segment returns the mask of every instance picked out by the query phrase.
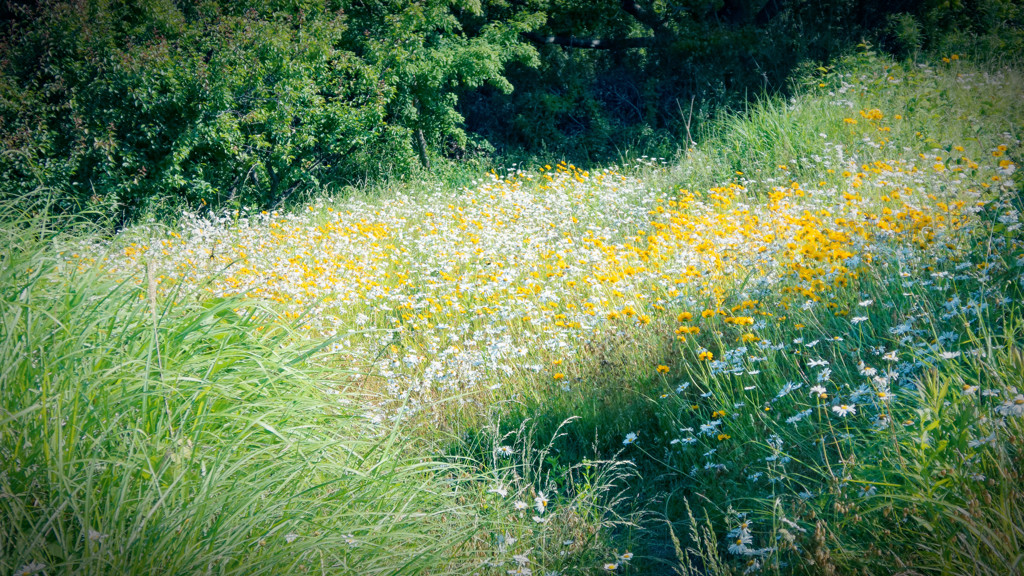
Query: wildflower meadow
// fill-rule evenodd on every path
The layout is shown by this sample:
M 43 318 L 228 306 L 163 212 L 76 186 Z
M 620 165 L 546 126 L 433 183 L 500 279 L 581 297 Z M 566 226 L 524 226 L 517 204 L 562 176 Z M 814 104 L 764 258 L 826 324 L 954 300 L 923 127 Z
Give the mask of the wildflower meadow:
M 900 63 L 862 46 L 856 53 L 805 73 L 791 98 L 766 98 L 719 119 L 679 158 L 625 157 L 619 164 L 584 168 L 565 161 L 516 164 L 472 174 L 460 188 L 428 180 L 339 196 L 325 193 L 294 210 L 236 209 L 186 214 L 174 222 L 143 221 L 116 234 L 14 205 L 4 207 L 0 363 L 0 572 L 7 574 L 992 574 L 1024 573 L 1024 347 L 1024 242 L 1021 188 L 1024 77 L 1019 67 L 954 54 Z

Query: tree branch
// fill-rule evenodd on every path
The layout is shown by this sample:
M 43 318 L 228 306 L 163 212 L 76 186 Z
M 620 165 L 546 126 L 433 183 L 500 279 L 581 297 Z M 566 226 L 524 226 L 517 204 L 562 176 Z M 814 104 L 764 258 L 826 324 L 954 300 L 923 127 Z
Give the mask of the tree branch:
M 655 37 L 629 38 L 583 38 L 549 35 L 528 32 L 523 34 L 525 38 L 536 44 L 554 44 L 562 46 L 590 49 L 615 50 L 650 47 L 655 43 Z
M 652 29 L 657 34 L 659 30 L 663 28 L 666 19 L 659 19 L 658 16 L 649 9 L 641 5 L 635 0 L 621 0 L 621 9 L 632 16 L 639 22 Z

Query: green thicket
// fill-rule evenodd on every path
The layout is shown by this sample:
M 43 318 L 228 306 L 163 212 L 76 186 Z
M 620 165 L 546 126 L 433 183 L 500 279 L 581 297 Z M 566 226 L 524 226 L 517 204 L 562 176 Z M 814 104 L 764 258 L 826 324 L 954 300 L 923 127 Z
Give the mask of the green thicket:
M 0 128 L 5 150 L 0 170 L 0 190 L 15 195 L 42 184 L 54 189 L 64 209 L 99 208 L 130 218 L 164 200 L 198 206 L 233 200 L 249 205 L 273 205 L 296 192 L 334 182 L 355 180 L 408 170 L 416 141 L 465 140 L 455 106 L 458 91 L 491 82 L 499 91 L 512 89 L 501 73 L 507 60 L 532 57 L 533 52 L 515 43 L 522 24 L 512 21 L 481 26 L 472 38 L 460 33 L 455 6 L 447 2 L 229 2 L 176 3 L 166 0 L 115 2 L 56 3 L 40 9 L 13 9 L 4 34 L 0 83 Z
M 98 210 L 125 221 L 163 207 L 234 205 L 272 206 L 311 190 L 401 176 L 440 159 L 492 155 L 554 155 L 579 160 L 607 160 L 628 150 L 670 154 L 695 138 L 701 121 L 756 94 L 783 89 L 792 71 L 804 62 L 820 62 L 866 38 L 902 56 L 998 28 L 1019 26 L 1022 10 L 1009 0 L 938 1 L 768 0 L 663 1 L 441 0 L 404 1 L 280 0 L 269 2 L 176 2 L 172 0 L 88 0 L 42 3 L 7 1 L 0 31 L 0 194 L 13 197 L 47 189 L 64 211 Z
M 505 94 L 483 88 L 464 99 L 463 111 L 471 130 L 506 148 L 520 147 L 536 153 L 549 150 L 579 162 L 617 160 L 626 150 L 669 157 L 698 137 L 700 126 L 720 111 L 741 108 L 747 100 L 768 93 L 786 92 L 801 70 L 818 66 L 864 42 L 879 45 L 900 57 L 913 57 L 920 49 L 961 50 L 978 43 L 976 36 L 1020 22 L 1020 8 L 1004 1 L 824 0 L 819 2 L 778 0 L 648 1 L 596 2 L 592 0 L 575 0 L 564 2 L 539 1 L 530 3 L 546 15 L 545 25 L 530 37 L 539 47 L 541 65 L 530 68 L 512 63 L 506 75 L 517 89 Z M 513 17 L 523 10 L 518 2 L 491 2 L 485 16 L 495 19 Z

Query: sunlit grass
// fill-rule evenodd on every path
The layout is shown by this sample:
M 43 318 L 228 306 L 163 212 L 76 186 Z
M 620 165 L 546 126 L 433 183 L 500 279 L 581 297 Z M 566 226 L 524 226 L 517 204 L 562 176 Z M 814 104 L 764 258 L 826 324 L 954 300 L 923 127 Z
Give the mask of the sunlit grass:
M 550 573 L 697 571 L 888 573 L 895 569 L 999 574 L 1021 569 L 1021 351 L 1020 161 L 1024 80 L 1013 68 L 987 70 L 957 57 L 930 65 L 897 64 L 864 52 L 816 71 L 790 101 L 766 100 L 720 122 L 677 162 L 645 158 L 624 166 L 589 170 L 564 163 L 491 172 L 456 190 L 410 190 L 360 199 L 323 198 L 296 212 L 186 216 L 172 225 L 137 226 L 112 240 L 39 233 L 42 244 L 12 247 L 5 258 L 5 424 L 11 474 L 38 464 L 48 480 L 22 478 L 3 510 L 19 528 L 2 545 L 18 554 L 7 566 L 92 566 L 92 551 L 61 564 L 57 550 L 78 543 L 109 551 L 121 532 L 91 525 L 102 519 L 134 538 L 158 522 L 148 554 L 223 560 L 226 573 L 265 560 L 267 570 L 410 572 Z M 209 546 L 209 529 L 227 515 L 232 535 Z M 25 224 L 4 233 L 28 243 Z M 142 567 L 125 555 L 125 571 Z
M 559 479 L 559 488 L 534 471 L 533 445 L 502 459 L 440 458 L 401 427 L 373 428 L 351 397 L 338 393 L 339 369 L 315 366 L 317 350 L 259 301 L 235 297 L 209 298 L 198 285 L 159 296 L 150 268 L 141 269 L 143 284 L 137 288 L 132 276 L 117 278 L 97 269 L 68 270 L 60 249 L 87 231 L 56 232 L 48 218 L 22 219 L 10 214 L 5 222 L 2 285 L 0 449 L 3 455 L 0 471 L 0 565 L 4 573 L 147 574 L 268 574 L 301 573 L 369 574 L 466 573 L 483 565 L 514 565 L 511 548 L 494 549 L 494 538 L 515 533 L 522 550 L 534 550 L 530 561 L 553 566 L 597 563 L 605 553 L 603 527 L 616 524 L 616 517 L 607 517 L 609 486 L 628 471 L 623 463 L 592 462 L 583 473 Z M 532 516 L 515 513 L 512 500 L 547 491 L 548 506 Z M 508 486 L 506 495 L 485 491 L 496 479 Z M 586 545 L 563 545 L 579 537 Z M 516 444 L 517 434 L 501 438 Z
M 175 230 L 139 230 L 120 256 L 99 263 L 114 272 L 152 262 L 162 290 L 204 282 L 213 295 L 245 294 L 275 303 L 283 319 L 300 319 L 309 338 L 331 338 L 338 363 L 360 373 L 352 387 L 379 393 L 377 418 L 392 418 L 400 405 L 407 414 L 451 395 L 482 406 L 509 393 L 487 394 L 491 388 L 526 394 L 545 384 L 556 390 L 573 388 L 572 370 L 558 363 L 587 346 L 619 333 L 640 333 L 657 319 L 709 310 L 726 317 L 734 313 L 724 304 L 731 289 L 768 287 L 787 295 L 783 307 L 811 300 L 849 313 L 847 287 L 860 273 L 856 269 L 895 241 L 914 243 L 931 260 L 953 257 L 967 249 L 959 232 L 971 223 L 970 212 L 1001 182 L 1006 144 L 997 133 L 956 143 L 928 137 L 918 128 L 946 126 L 897 101 L 874 102 L 892 86 L 920 84 L 957 73 L 949 68 L 915 70 L 873 60 L 857 73 L 828 73 L 833 91 L 789 103 L 765 102 L 742 117 L 723 121 L 722 136 L 675 168 L 647 159 L 639 165 L 591 172 L 565 163 L 488 175 L 467 189 L 365 201 L 319 202 L 296 214 L 230 214 L 220 220 L 187 219 Z M 702 189 L 669 184 L 673 179 L 694 177 L 709 154 L 724 158 L 737 170 L 698 173 L 725 178 Z M 1013 80 L 974 74 L 961 91 L 1012 90 Z M 97 258 L 84 248 L 78 262 L 91 267 Z M 960 114 L 967 102 L 954 99 L 950 114 Z M 748 315 L 768 321 L 755 304 Z M 905 143 L 930 152 L 906 153 Z

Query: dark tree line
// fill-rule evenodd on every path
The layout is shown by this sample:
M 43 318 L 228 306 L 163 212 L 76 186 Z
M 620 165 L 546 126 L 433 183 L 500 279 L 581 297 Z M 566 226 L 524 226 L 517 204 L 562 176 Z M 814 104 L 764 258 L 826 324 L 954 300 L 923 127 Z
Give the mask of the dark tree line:
M 98 209 L 126 220 L 161 206 L 276 205 L 308 189 L 407 174 L 434 161 L 496 154 L 546 154 L 593 161 L 611 157 L 622 145 L 670 151 L 685 142 L 692 124 L 751 95 L 783 89 L 795 66 L 804 61 L 820 62 L 866 38 L 904 56 L 953 32 L 966 35 L 1020 22 L 1020 9 L 1011 0 L 686 0 L 350 0 L 191 1 L 177 0 L 68 0 L 43 3 L 7 0 L 0 9 L 0 194 L 15 197 L 45 188 L 65 211 Z

